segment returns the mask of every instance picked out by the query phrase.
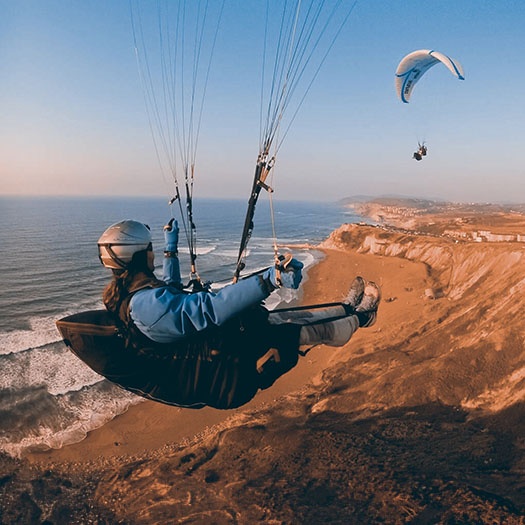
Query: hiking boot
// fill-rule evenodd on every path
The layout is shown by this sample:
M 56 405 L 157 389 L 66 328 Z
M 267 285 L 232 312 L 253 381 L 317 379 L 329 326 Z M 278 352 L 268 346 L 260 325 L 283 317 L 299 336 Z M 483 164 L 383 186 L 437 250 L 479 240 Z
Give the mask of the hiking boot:
M 363 278 L 357 275 L 353 281 L 348 292 L 347 296 L 343 302 L 350 307 L 355 310 L 361 302 L 364 296 L 365 286 L 365 282 Z
M 379 303 L 381 299 L 381 292 L 379 286 L 372 281 L 368 281 L 364 288 L 364 295 L 362 299 L 356 307 L 356 311 L 361 312 L 376 311 L 378 307 Z
M 377 311 L 381 298 L 381 290 L 374 282 L 368 281 L 364 289 L 364 296 L 356 308 L 355 314 L 359 318 L 359 327 L 370 327 L 375 323 L 377 315 Z

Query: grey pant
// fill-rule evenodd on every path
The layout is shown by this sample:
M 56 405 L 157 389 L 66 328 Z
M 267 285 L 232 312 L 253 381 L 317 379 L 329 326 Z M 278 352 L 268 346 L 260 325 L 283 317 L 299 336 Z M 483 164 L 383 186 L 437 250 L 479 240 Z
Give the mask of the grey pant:
M 269 319 L 269 323 L 274 325 L 289 324 L 300 326 L 299 345 L 308 345 L 325 344 L 331 346 L 344 346 L 350 339 L 359 326 L 359 322 L 357 316 L 347 314 L 343 306 L 330 306 L 321 308 L 295 309 L 270 312 Z

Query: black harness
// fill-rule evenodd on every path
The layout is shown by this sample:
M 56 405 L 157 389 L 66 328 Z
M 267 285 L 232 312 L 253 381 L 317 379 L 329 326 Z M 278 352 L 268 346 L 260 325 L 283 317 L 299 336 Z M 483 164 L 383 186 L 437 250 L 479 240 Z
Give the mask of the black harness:
M 166 286 L 164 282 L 139 273 L 128 288 L 129 292 L 121 300 L 114 313 L 106 313 L 115 328 L 114 332 L 108 332 L 112 339 L 68 337 L 67 343 L 77 355 L 98 372 L 125 388 L 150 399 L 179 406 L 198 408 L 208 405 L 220 409 L 235 408 L 248 402 L 258 390 L 268 388 L 279 377 L 294 367 L 298 359 L 299 326 L 291 325 L 271 325 L 268 321 L 268 311 L 260 305 L 246 311 L 221 326 L 212 326 L 174 343 L 164 344 L 156 343 L 140 332 L 131 319 L 129 305 L 134 294 L 140 290 Z

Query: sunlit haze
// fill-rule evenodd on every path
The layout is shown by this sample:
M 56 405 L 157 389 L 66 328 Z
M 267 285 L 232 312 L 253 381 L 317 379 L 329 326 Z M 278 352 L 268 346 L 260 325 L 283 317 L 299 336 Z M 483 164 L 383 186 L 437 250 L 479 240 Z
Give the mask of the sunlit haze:
M 305 100 L 279 152 L 275 174 L 275 193 L 281 199 L 332 200 L 353 195 L 406 195 L 460 201 L 525 201 L 525 169 L 521 155 L 525 141 L 524 58 L 525 3 L 520 0 L 481 2 L 477 0 L 403 1 L 358 1 L 348 21 Z M 0 153 L 0 195 L 165 195 L 170 191 L 158 165 L 134 51 L 129 1 L 0 0 L 0 98 L 1 102 Z M 195 197 L 248 197 L 258 150 L 261 62 L 266 1 L 226 1 L 209 78 L 196 163 Z M 401 57 L 416 49 L 435 49 L 459 60 L 465 69 L 465 81 L 458 81 L 443 67 L 434 67 L 418 84 L 408 105 L 396 99 L 393 76 Z M 427 142 L 429 154 L 421 163 L 411 159 L 419 139 Z

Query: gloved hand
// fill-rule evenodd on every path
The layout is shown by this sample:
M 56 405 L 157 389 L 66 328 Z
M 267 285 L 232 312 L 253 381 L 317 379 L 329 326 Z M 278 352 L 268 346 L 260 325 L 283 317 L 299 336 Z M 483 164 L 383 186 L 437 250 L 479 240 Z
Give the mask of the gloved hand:
M 302 273 L 303 263 L 294 258 L 293 259 L 290 254 L 289 258 L 285 258 L 279 270 L 275 267 L 269 268 L 265 273 L 265 277 L 267 277 L 274 288 L 278 288 L 282 286 L 286 288 L 297 289 L 299 286 L 302 279 Z
M 164 227 L 165 247 L 165 251 L 170 252 L 177 252 L 178 248 L 179 232 L 178 223 L 173 217 Z

